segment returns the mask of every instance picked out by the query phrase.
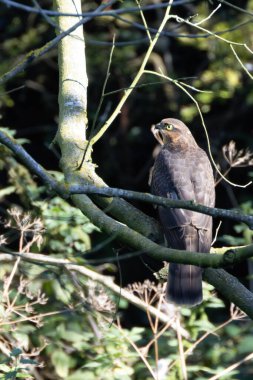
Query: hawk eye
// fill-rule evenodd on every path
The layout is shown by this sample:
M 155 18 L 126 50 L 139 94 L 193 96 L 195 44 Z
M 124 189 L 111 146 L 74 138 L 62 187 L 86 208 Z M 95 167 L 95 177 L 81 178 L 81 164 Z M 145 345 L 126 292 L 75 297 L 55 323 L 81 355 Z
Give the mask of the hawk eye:
M 164 125 L 165 129 L 169 131 L 173 130 L 174 126 L 171 124 L 165 123 Z

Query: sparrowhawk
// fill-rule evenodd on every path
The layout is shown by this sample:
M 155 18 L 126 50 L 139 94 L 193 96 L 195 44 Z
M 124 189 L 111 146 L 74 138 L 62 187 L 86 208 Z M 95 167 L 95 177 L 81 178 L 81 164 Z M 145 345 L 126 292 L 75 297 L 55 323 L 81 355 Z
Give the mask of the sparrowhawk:
M 160 196 L 167 197 L 173 200 L 186 200 L 193 201 L 213 208 L 215 201 L 214 179 L 210 162 L 206 154 L 197 144 L 190 131 L 182 121 L 176 119 L 168 118 L 163 120 L 153 128 L 154 135 L 162 146 L 161 150 L 155 160 L 151 175 L 151 193 Z M 171 208 L 160 206 L 158 207 L 160 222 L 161 222 L 168 247 L 183 250 L 199 252 L 210 252 L 212 237 L 212 217 L 207 215 L 188 210 Z M 199 304 L 202 300 L 202 269 L 196 266 L 190 265 L 171 263 L 169 267 L 168 281 L 166 291 L 167 300 L 178 305 L 184 305 L 193 306 Z

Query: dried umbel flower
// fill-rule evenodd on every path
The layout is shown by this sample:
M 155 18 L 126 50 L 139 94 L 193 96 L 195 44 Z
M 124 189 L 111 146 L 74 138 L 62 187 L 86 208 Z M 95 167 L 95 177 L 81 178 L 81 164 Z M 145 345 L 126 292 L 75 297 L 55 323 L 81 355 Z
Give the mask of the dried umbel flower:
M 253 166 L 253 154 L 248 148 L 239 150 L 237 150 L 235 142 L 232 139 L 228 144 L 223 146 L 222 150 L 224 158 L 229 164 L 232 167 L 242 167 Z
M 88 295 L 86 299 L 87 302 L 96 310 L 100 312 L 105 312 L 114 313 L 116 309 L 114 302 L 110 299 L 103 286 L 92 281 L 88 281 Z
M 247 315 L 235 305 L 232 303 L 231 302 L 230 309 L 230 314 L 232 319 L 235 320 L 239 320 L 243 319 L 247 317 Z
M 4 223 L 5 228 L 11 228 L 20 231 L 26 240 L 32 241 L 32 243 L 36 243 L 39 248 L 43 240 L 42 235 L 45 230 L 42 220 L 39 218 L 33 218 L 31 214 L 22 212 L 22 210 L 16 207 L 7 211 L 10 217 Z
M 151 280 L 146 280 L 142 283 L 138 282 L 128 285 L 127 289 L 132 293 L 136 295 L 141 299 L 149 303 L 153 303 L 159 300 L 160 296 L 164 293 L 163 286 L 161 283 L 155 284 L 156 283 L 149 281 Z

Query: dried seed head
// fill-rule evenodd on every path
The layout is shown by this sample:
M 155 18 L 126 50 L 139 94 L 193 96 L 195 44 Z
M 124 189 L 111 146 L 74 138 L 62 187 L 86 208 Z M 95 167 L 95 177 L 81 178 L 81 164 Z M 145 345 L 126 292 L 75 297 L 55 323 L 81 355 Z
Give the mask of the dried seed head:
M 242 167 L 253 166 L 253 154 L 248 148 L 244 149 L 238 150 L 234 141 L 232 139 L 228 144 L 223 146 L 222 150 L 224 158 L 229 164 L 232 167 Z

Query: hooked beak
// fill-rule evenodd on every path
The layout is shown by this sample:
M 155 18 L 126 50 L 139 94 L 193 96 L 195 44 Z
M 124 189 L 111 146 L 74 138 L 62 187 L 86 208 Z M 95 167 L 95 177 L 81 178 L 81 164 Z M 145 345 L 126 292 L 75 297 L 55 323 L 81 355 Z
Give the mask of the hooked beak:
M 159 143 L 160 145 L 164 145 L 163 141 L 163 137 L 161 132 L 163 128 L 163 124 L 162 123 L 158 123 L 158 124 L 152 126 L 151 130 L 154 136 Z
M 158 130 L 162 130 L 163 128 L 163 124 L 161 123 L 159 123 L 155 125 L 155 129 Z

